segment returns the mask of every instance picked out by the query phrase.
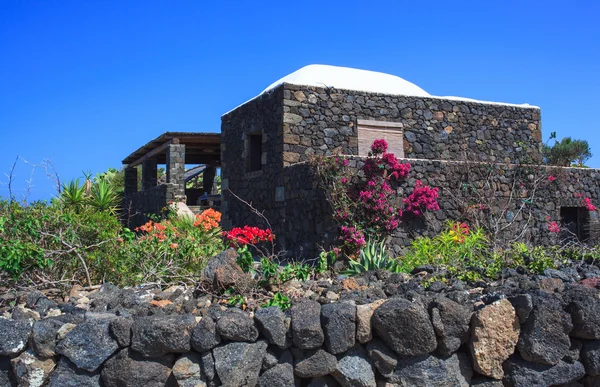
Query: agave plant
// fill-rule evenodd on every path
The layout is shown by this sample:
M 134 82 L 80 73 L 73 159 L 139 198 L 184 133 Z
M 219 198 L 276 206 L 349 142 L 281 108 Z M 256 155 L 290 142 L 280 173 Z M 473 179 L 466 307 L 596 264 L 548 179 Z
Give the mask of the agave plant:
M 385 240 L 380 241 L 378 242 L 369 240 L 363 248 L 361 249 L 358 261 L 352 260 L 349 261 L 349 266 L 344 273 L 345 274 L 351 276 L 364 272 L 384 269 L 389 271 L 396 272 L 398 266 L 396 262 L 391 258 L 386 250 Z
M 90 206 L 98 211 L 105 211 L 115 215 L 117 213 L 120 197 L 114 189 L 107 181 L 100 179 L 93 184 L 91 188 L 91 193 L 88 200 Z
M 62 190 L 60 194 L 60 200 L 64 205 L 73 207 L 77 210 L 82 208 L 86 201 L 86 192 L 85 185 L 80 186 L 79 179 L 74 179 L 67 183 L 62 185 Z

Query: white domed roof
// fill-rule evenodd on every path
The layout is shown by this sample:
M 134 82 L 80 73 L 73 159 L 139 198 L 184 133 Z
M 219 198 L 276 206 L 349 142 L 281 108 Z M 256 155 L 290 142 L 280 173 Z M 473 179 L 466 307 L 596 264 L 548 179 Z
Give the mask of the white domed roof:
M 428 97 L 431 95 L 414 84 L 394 75 L 371 71 L 342 67 L 326 65 L 308 65 L 278 80 L 266 88 L 261 94 L 273 89 L 283 83 L 320 87 L 333 87 L 339 89 L 343 89 L 387 94 L 413 96 Z

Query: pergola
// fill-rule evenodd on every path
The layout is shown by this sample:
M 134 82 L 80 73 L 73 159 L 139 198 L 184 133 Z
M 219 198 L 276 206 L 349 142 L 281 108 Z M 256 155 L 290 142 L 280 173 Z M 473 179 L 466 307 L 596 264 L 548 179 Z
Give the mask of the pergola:
M 185 164 L 202 164 L 206 166 L 203 171 L 205 192 L 210 193 L 217 167 L 220 167 L 220 133 L 179 132 L 166 132 L 152 140 L 129 155 L 122 162 L 125 166 L 125 197 L 137 191 L 137 183 L 138 165 L 142 165 L 142 190 L 147 190 L 157 186 L 157 164 L 166 164 L 166 183 L 175 186 L 175 198 L 182 200 L 185 196 Z

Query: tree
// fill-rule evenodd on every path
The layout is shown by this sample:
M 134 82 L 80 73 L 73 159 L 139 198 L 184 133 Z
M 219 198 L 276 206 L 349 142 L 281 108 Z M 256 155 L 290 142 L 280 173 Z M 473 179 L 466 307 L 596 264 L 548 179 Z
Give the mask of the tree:
M 584 140 L 574 140 L 570 137 L 566 137 L 560 141 L 555 141 L 553 146 L 544 145 L 542 152 L 546 164 L 560 166 L 570 166 L 585 167 L 584 163 L 593 156 L 592 155 L 588 142 Z

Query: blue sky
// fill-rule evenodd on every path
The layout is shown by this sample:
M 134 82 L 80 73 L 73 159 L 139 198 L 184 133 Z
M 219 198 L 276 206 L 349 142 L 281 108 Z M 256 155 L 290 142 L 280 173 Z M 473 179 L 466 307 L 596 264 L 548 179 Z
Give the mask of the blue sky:
M 98 173 L 110 167 L 119 168 L 122 159 L 147 141 L 166 131 L 220 131 L 220 115 L 255 95 L 277 79 L 308 64 L 330 64 L 390 73 L 415 83 L 433 95 L 454 95 L 485 100 L 531 104 L 541 106 L 544 136 L 555 130 L 560 138 L 566 136 L 588 140 L 595 155 L 587 165 L 600 168 L 600 126 L 597 113 L 600 102 L 600 25 L 597 21 L 600 2 L 516 1 L 259 1 L 26 1 L 6 0 L 0 2 L 0 181 L 7 182 L 6 174 L 17 155 L 35 164 L 50 158 L 63 181 L 82 176 L 82 170 Z M 49 198 L 56 192 L 42 170 L 36 170 L 29 199 Z M 32 168 L 21 161 L 16 168 L 13 191 L 20 199 Z M 1 185 L 0 196 L 8 196 L 7 185 Z

